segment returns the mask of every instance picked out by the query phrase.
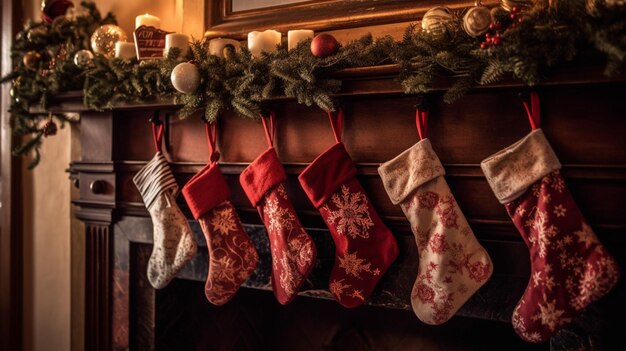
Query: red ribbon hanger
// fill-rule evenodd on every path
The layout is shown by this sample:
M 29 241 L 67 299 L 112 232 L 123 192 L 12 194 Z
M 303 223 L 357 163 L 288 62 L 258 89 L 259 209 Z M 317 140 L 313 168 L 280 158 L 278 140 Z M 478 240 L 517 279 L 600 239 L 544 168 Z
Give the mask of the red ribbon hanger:
M 161 148 L 164 129 L 164 125 L 163 122 L 158 119 L 158 115 L 156 117 L 152 119 L 152 129 L 153 139 L 156 153 L 157 152 L 161 152 Z
M 209 162 L 213 165 L 217 163 L 220 157 L 220 153 L 216 148 L 217 132 L 216 121 L 211 122 L 205 122 L 205 130 L 208 142 L 209 154 Z
M 341 142 L 343 129 L 343 109 L 339 108 L 337 112 L 327 112 L 331 125 L 334 136 L 337 143 Z
M 273 139 L 275 131 L 275 114 L 272 110 L 272 112 L 270 112 L 269 117 L 266 117 L 261 114 L 261 120 L 264 128 L 266 139 L 268 143 L 268 147 L 273 147 Z M 269 118 L 269 121 L 265 120 Z
M 538 94 L 534 90 L 530 94 L 530 104 L 527 100 L 522 100 L 523 105 L 527 113 L 530 125 L 533 130 L 540 128 L 540 103 Z
M 428 126 L 428 109 L 420 110 L 420 108 L 416 108 L 416 123 L 418 134 L 420 138 L 421 139 L 419 140 L 427 138 Z

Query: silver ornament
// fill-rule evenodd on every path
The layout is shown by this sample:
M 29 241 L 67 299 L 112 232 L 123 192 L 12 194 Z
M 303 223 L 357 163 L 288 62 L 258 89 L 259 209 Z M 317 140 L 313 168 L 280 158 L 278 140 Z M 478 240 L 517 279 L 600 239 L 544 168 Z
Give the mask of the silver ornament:
M 427 11 L 424 15 L 422 19 L 421 25 L 424 30 L 435 35 L 441 35 L 447 32 L 448 27 L 453 20 L 453 15 L 450 9 L 446 7 L 436 7 Z
M 93 53 L 102 55 L 108 58 L 113 57 L 115 53 L 115 44 L 119 41 L 127 41 L 127 34 L 118 26 L 109 24 L 101 26 L 95 30 L 91 37 L 91 46 Z
M 514 7 L 516 7 L 521 11 L 525 11 L 531 9 L 534 5 L 536 1 L 537 0 L 501 0 L 501 7 L 505 9 L 506 11 L 510 12 L 512 11 Z
M 78 51 L 75 53 L 73 61 L 74 61 L 75 65 L 79 67 L 79 68 L 83 68 L 87 67 L 93 58 L 94 56 L 92 52 L 88 50 L 83 49 L 83 50 Z
M 172 84 L 177 91 L 187 94 L 192 93 L 196 91 L 200 83 L 200 74 L 197 66 L 191 63 L 179 63 L 172 71 L 171 76 L 171 80 Z
M 491 23 L 493 22 L 493 18 L 491 12 L 487 7 L 481 6 L 475 6 L 468 10 L 463 18 L 463 27 L 467 34 L 473 37 L 479 36 L 487 32 Z

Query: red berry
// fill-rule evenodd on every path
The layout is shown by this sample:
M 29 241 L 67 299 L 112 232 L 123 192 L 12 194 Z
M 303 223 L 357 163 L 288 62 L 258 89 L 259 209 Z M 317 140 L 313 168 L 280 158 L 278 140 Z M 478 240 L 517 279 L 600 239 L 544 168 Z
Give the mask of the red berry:
M 485 38 L 488 39 L 491 37 L 491 34 L 487 32 L 485 35 Z
M 489 30 L 493 30 L 492 31 L 496 29 L 494 22 L 493 24 L 492 22 L 489 26 Z
M 496 37 L 492 39 L 494 40 L 492 41 L 494 45 L 497 45 L 501 43 L 501 39 L 500 37 Z
M 521 16 L 518 20 L 518 22 L 522 22 L 524 19 L 523 15 L 522 18 Z
M 481 42 L 480 48 L 482 49 L 486 49 L 488 46 L 489 45 L 485 42 L 483 42 L 482 44 Z
M 520 9 L 516 6 L 515 5 L 512 9 L 513 14 L 514 13 L 517 13 L 519 10 Z
M 511 19 L 515 19 L 516 15 L 515 13 L 511 13 L 510 16 Z
M 495 29 L 497 30 L 501 29 L 501 24 L 502 23 L 498 22 L 493 23 L 495 24 Z

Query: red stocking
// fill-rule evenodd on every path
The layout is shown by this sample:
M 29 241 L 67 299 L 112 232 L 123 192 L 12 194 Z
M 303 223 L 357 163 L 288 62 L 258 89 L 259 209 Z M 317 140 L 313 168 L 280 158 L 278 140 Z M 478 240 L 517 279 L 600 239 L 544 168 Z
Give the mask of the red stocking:
M 560 173 L 561 165 L 539 126 L 539 100 L 535 93 L 531 96 L 532 108 L 525 103 L 533 131 L 523 139 L 483 161 L 481 165 L 489 183 L 499 201 L 503 204 L 530 250 L 531 266 L 531 277 L 525 292 L 513 313 L 513 328 L 525 341 L 542 342 L 547 340 L 561 328 L 573 320 L 583 309 L 609 292 L 619 279 L 618 265 L 600 242 L 579 210 Z
M 318 209 L 330 231 L 336 247 L 335 263 L 331 273 L 329 286 L 331 292 L 340 304 L 346 307 L 355 307 L 364 303 L 374 289 L 380 279 L 397 257 L 398 249 L 394 236 L 381 220 L 372 205 L 359 181 L 355 178 L 356 169 L 341 140 L 342 115 L 341 110 L 336 117 L 328 113 L 336 140 L 336 144 L 317 157 L 299 176 L 299 180 L 305 192 L 313 204 Z
M 240 182 L 250 201 L 257 209 L 265 225 L 269 237 L 273 264 L 272 283 L 274 293 L 278 301 L 282 304 L 289 304 L 296 295 L 301 285 L 306 279 L 314 266 L 316 255 L 316 249 L 313 242 L 298 220 L 296 213 L 289 199 L 284 186 L 286 175 L 273 146 L 273 137 L 274 117 L 273 112 L 270 117 L 269 128 L 264 117 L 262 120 L 268 142 L 269 148 L 264 152 L 243 171 L 240 177 Z
M 255 269 L 258 262 L 258 255 L 247 234 L 244 230 L 234 207 L 229 200 L 230 194 L 226 179 L 220 171 L 217 162 L 219 155 L 215 149 L 215 124 L 207 125 L 207 136 L 209 140 L 210 156 L 210 163 L 194 176 L 182 189 L 183 194 L 195 219 L 199 222 L 207 242 L 209 254 L 209 269 L 205 289 L 205 295 L 210 302 L 216 305 L 223 305 L 232 298 L 239 288 Z

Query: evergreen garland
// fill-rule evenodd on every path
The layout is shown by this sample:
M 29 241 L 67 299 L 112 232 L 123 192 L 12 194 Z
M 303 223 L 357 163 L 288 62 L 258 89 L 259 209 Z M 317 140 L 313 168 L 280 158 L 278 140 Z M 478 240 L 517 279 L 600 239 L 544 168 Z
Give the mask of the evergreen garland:
M 12 54 L 17 66 L 3 81 L 13 81 L 13 100 L 10 106 L 16 135 L 31 135 L 32 139 L 16 150 L 17 155 L 34 150 L 33 166 L 38 160 L 38 148 L 47 128 L 42 123 L 49 115 L 27 113 L 30 106 L 38 105 L 45 109 L 50 96 L 62 91 L 83 89 L 85 106 L 97 109 L 110 108 L 122 101 L 138 102 L 173 96 L 181 108 L 179 115 L 183 118 L 203 109 L 205 121 L 213 121 L 224 111 L 230 109 L 243 117 L 258 119 L 267 99 L 284 96 L 294 98 L 299 103 L 329 111 L 335 110 L 336 102 L 330 97 L 341 90 L 341 81 L 332 75 L 341 69 L 395 63 L 402 69 L 398 78 L 406 94 L 423 94 L 428 92 L 439 77 L 446 77 L 453 82 L 443 97 L 448 104 L 460 98 L 473 86 L 494 83 L 509 75 L 529 85 L 537 84 L 541 79 L 545 69 L 573 59 L 580 50 L 587 51 L 592 48 L 607 55 L 605 74 L 618 74 L 626 58 L 626 6 L 614 5 L 601 1 L 560 0 L 556 1 L 538 0 L 533 8 L 516 17 L 505 11 L 496 11 L 500 37 L 498 45 L 484 45 L 485 36 L 474 38 L 466 34 L 461 24 L 463 12 L 455 14 L 442 33 L 432 34 L 414 25 L 408 27 L 402 40 L 397 42 L 390 37 L 374 38 L 370 35 L 346 44 L 335 54 L 325 58 L 314 57 L 310 50 L 310 40 L 302 42 L 292 50 L 280 45 L 276 51 L 255 57 L 245 48 L 236 51 L 228 48 L 224 58 L 208 54 L 208 41 L 194 41 L 186 57 L 180 59 L 178 50 L 171 50 L 167 59 L 152 61 L 124 60 L 99 56 L 83 71 L 71 62 L 75 51 L 89 47 L 89 36 L 100 24 L 115 23 L 110 14 L 102 19 L 93 4 L 83 3 L 90 15 L 70 21 L 63 17 L 54 21 L 51 25 L 31 24 L 15 39 Z M 172 69 L 182 61 L 191 61 L 196 65 L 202 78 L 200 85 L 194 93 L 184 94 L 175 91 L 170 81 Z M 57 64 L 49 68 L 50 58 L 42 59 L 36 72 L 23 66 L 21 58 L 30 50 L 44 51 L 52 51 Z M 46 35 L 33 35 L 26 39 L 27 33 L 39 33 L 40 26 Z M 64 122 L 64 115 L 53 115 L 58 120 Z
M 104 24 L 115 24 L 114 18 L 110 13 L 103 19 L 93 3 L 85 2 L 81 3 L 83 14 L 74 18 L 62 16 L 57 18 L 50 24 L 39 22 L 27 23 L 22 31 L 18 33 L 12 47 L 11 56 L 14 63 L 13 71 L 1 79 L 1 83 L 12 81 L 10 111 L 13 133 L 17 136 L 28 136 L 28 139 L 14 150 L 15 155 L 34 153 L 29 168 L 36 166 L 40 158 L 39 150 L 43 137 L 54 134 L 56 130 L 55 120 L 62 126 L 69 120 L 64 114 L 34 113 L 29 112 L 29 107 L 40 106 L 44 111 L 47 107 L 50 97 L 62 91 L 79 90 L 83 88 L 85 73 L 73 63 L 74 52 L 90 48 L 90 37 L 94 30 Z M 33 50 L 41 55 L 35 70 L 24 66 L 23 56 Z

